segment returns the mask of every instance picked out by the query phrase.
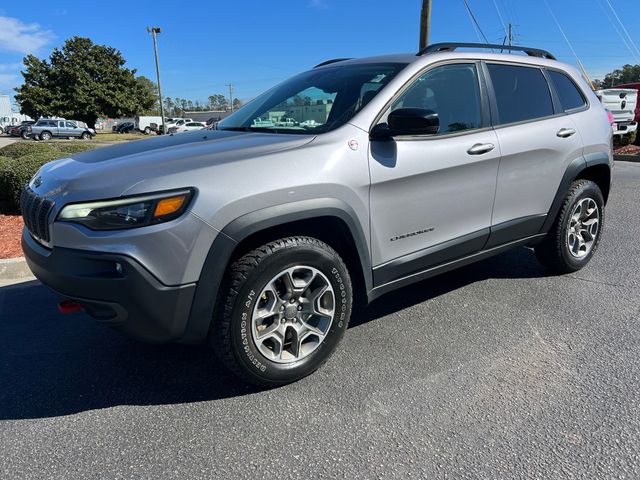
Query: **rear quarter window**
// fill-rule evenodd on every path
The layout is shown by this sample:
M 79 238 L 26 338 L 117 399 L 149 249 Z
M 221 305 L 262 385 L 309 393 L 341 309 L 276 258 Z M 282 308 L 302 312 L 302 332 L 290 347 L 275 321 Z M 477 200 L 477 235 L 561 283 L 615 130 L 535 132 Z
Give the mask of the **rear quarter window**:
M 565 74 L 557 71 L 549 70 L 548 74 L 554 87 L 560 101 L 562 107 L 565 112 L 581 108 L 586 105 L 586 99 L 574 82 Z
M 550 116 L 554 114 L 553 104 L 549 86 L 543 73 L 540 68 L 498 64 L 487 64 L 496 98 L 497 108 L 498 124 L 507 124 L 533 120 Z

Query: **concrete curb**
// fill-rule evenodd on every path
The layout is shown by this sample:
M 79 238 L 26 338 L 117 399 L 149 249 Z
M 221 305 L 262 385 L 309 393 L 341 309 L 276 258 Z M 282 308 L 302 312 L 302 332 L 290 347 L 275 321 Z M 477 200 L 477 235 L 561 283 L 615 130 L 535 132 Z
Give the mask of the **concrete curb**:
M 24 257 L 16 257 L 18 258 L 4 259 L 0 259 L 0 280 L 16 280 L 28 278 L 34 276 L 28 266 Z
M 618 154 L 614 154 L 614 160 L 617 161 L 633 162 L 640 163 L 640 155 L 630 155 Z

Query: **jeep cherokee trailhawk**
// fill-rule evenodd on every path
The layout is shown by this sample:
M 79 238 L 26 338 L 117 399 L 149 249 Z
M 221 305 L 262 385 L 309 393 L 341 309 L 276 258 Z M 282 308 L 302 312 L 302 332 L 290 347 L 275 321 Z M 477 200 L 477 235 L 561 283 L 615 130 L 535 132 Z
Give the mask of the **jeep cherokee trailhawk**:
M 64 297 L 61 309 L 82 309 L 97 319 L 147 341 L 209 342 L 223 363 L 250 382 L 270 386 L 297 380 L 318 368 L 336 348 L 349 323 L 354 295 L 369 301 L 389 291 L 518 246 L 532 246 L 543 265 L 558 272 L 574 272 L 587 264 L 596 250 L 602 231 L 612 169 L 612 130 L 604 109 L 577 69 L 556 61 L 547 51 L 522 47 L 509 47 L 525 54 L 476 53 L 493 46 L 469 44 L 436 44 L 416 54 L 329 60 L 276 86 L 219 123 L 216 130 L 202 130 L 98 149 L 44 165 L 27 185 L 20 200 L 26 227 L 22 239 L 29 267 L 40 280 Z

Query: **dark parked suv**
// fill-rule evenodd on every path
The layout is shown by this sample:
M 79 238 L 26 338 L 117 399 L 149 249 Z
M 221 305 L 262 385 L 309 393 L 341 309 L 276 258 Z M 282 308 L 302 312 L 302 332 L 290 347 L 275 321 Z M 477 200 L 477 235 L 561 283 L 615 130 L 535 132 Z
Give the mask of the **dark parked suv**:
M 271 89 L 219 123 L 217 129 L 162 136 L 82 153 L 46 164 L 26 186 L 21 201 L 25 224 L 22 240 L 28 264 L 39 279 L 67 299 L 62 308 L 82 308 L 96 319 L 150 342 L 209 342 L 223 363 L 249 381 L 268 387 L 294 381 L 314 371 L 330 357 L 347 328 L 355 299 L 370 301 L 389 291 L 520 246 L 532 246 L 543 265 L 562 274 L 583 268 L 595 253 L 602 233 L 611 175 L 613 133 L 605 110 L 578 71 L 537 48 L 512 47 L 528 55 L 455 51 L 479 45 L 439 44 L 414 54 L 328 61 Z

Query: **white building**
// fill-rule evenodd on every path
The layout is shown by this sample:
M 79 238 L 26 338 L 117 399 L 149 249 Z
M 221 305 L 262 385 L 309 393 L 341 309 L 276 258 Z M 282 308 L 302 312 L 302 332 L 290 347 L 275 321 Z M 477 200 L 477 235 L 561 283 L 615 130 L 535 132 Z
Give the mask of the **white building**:
M 30 120 L 30 117 L 19 113 L 14 110 L 11 105 L 10 101 L 9 96 L 5 95 L 0 95 L 0 127 L 4 128 L 6 126 L 15 125 L 19 124 L 23 121 Z

